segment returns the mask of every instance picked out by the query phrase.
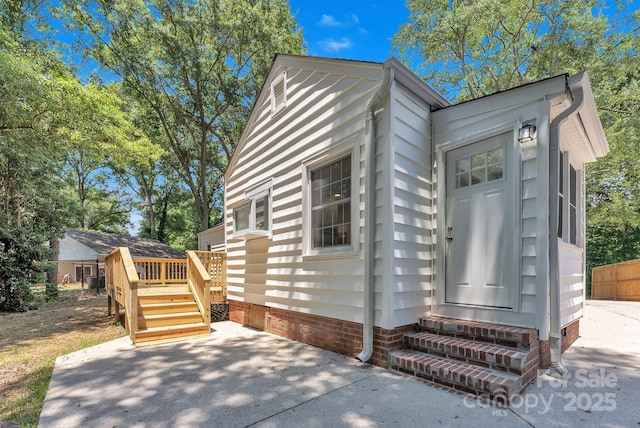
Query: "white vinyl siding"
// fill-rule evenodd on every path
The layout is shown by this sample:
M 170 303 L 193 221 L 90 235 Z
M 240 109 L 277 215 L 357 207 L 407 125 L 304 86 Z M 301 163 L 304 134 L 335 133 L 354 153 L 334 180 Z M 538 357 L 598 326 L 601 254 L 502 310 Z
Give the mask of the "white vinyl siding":
M 546 164 L 540 156 L 547 146 L 539 139 L 521 144 L 521 230 L 520 243 L 521 247 L 520 264 L 521 297 L 520 304 L 520 310 L 524 313 L 536 314 L 539 301 L 537 297 L 539 287 L 544 282 L 547 275 L 547 266 L 545 258 L 540 258 L 538 254 L 545 254 L 547 246 L 543 243 L 547 242 L 546 231 L 548 227 L 548 217 L 543 215 L 547 202 L 545 198 L 546 192 L 544 187 L 549 185 L 546 179 L 540 180 L 539 177 L 546 177 Z
M 573 245 L 563 242 L 559 242 L 559 249 L 560 296 L 561 326 L 562 328 L 576 319 L 580 318 L 583 314 L 584 293 L 585 289 L 584 284 L 584 264 L 583 259 L 584 255 L 582 249 Z
M 583 310 L 585 291 L 585 253 L 583 239 L 585 231 L 584 216 L 585 196 L 584 192 L 585 186 L 583 175 L 584 164 L 577 164 L 577 160 L 569 154 L 564 156 L 565 164 L 564 189 L 565 193 L 564 210 L 565 214 L 561 219 L 565 226 L 563 237 L 558 239 L 559 249 L 559 264 L 561 327 L 565 326 L 583 315 Z
M 225 234 L 224 225 L 218 225 L 209 229 L 198 234 L 198 249 L 202 251 L 225 251 Z
M 94 250 L 68 236 L 66 236 L 60 240 L 59 247 L 59 254 L 58 259 L 59 261 L 78 260 L 93 260 L 98 258 L 98 253 Z
M 393 125 L 391 129 L 392 135 L 390 163 L 389 168 L 392 173 L 390 194 L 391 224 L 392 232 L 389 259 L 391 302 L 389 327 L 412 324 L 431 310 L 432 280 L 432 176 L 431 115 L 429 105 L 399 84 L 395 84 L 393 93 L 393 102 L 391 112 Z
M 227 175 L 225 194 L 228 265 L 228 298 L 262 305 L 356 322 L 363 322 L 364 265 L 362 258 L 363 209 L 362 186 L 364 182 L 363 162 L 361 158 L 365 120 L 364 112 L 367 101 L 380 85 L 383 70 L 376 64 L 346 65 L 298 58 L 285 58 L 275 64 L 270 76 L 286 76 L 286 107 L 272 119 L 270 92 L 259 98 L 254 108 L 253 121 L 248 124 Z M 307 234 L 303 212 L 303 185 L 305 165 L 328 162 L 346 152 L 352 153 L 353 161 L 351 203 L 355 212 L 351 219 L 355 224 L 355 236 L 351 236 L 353 253 L 337 258 L 307 258 L 304 253 L 303 235 Z M 240 203 L 247 189 L 272 177 L 272 227 L 270 239 L 241 240 L 233 238 L 233 207 Z

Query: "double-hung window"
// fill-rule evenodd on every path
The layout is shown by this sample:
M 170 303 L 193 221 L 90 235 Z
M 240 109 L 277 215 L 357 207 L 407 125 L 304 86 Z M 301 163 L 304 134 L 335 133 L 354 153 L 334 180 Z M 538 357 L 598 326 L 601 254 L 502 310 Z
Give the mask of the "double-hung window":
M 351 255 L 355 252 L 354 232 L 352 197 L 352 152 L 340 157 L 335 157 L 330 161 L 322 163 L 317 162 L 305 167 L 307 182 L 306 186 L 307 192 L 305 231 L 304 237 L 305 241 L 306 255 L 317 256 Z
M 271 232 L 271 180 L 249 191 L 245 195 L 245 201 L 233 210 L 234 222 L 234 236 L 239 237 L 245 236 L 250 237 L 270 236 Z

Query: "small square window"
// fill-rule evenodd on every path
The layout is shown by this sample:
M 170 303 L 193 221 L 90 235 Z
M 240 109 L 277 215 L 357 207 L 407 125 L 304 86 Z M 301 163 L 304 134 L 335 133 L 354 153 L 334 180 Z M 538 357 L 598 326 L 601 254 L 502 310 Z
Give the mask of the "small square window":
M 234 236 L 239 237 L 250 237 L 269 236 L 271 228 L 271 183 L 269 182 L 246 194 L 247 198 L 246 202 L 238 206 L 233 210 L 234 226 Z

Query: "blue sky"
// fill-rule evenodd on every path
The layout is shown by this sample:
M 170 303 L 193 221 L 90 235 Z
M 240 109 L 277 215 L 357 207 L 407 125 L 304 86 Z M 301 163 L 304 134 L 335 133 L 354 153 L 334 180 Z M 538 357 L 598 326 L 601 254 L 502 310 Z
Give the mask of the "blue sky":
M 395 35 L 400 25 L 407 22 L 409 13 L 404 0 L 328 0 L 322 1 L 300 0 L 289 0 L 290 7 L 298 23 L 303 29 L 308 54 L 314 56 L 381 62 L 392 56 L 392 47 L 390 39 Z M 626 12 L 635 11 L 640 7 L 640 0 L 621 0 L 622 4 L 627 2 Z M 614 1 L 604 0 L 608 7 L 607 13 L 613 15 L 615 11 Z
M 298 23 L 303 29 L 308 55 L 336 58 L 382 62 L 392 56 L 392 46 L 390 40 L 397 31 L 401 24 L 407 22 L 408 11 L 403 0 L 328 0 L 324 1 L 290 0 L 291 11 L 295 16 Z

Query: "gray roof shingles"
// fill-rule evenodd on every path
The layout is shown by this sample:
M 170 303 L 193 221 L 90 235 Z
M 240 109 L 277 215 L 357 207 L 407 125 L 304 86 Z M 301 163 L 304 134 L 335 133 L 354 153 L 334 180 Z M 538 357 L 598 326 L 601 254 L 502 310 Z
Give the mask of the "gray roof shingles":
M 155 258 L 185 258 L 186 256 L 184 252 L 174 249 L 167 245 L 159 241 L 151 239 L 124 236 L 100 232 L 77 229 L 66 229 L 67 235 L 84 245 L 94 250 L 104 257 L 118 247 L 128 247 L 132 257 L 138 257 L 142 258 L 146 257 Z

